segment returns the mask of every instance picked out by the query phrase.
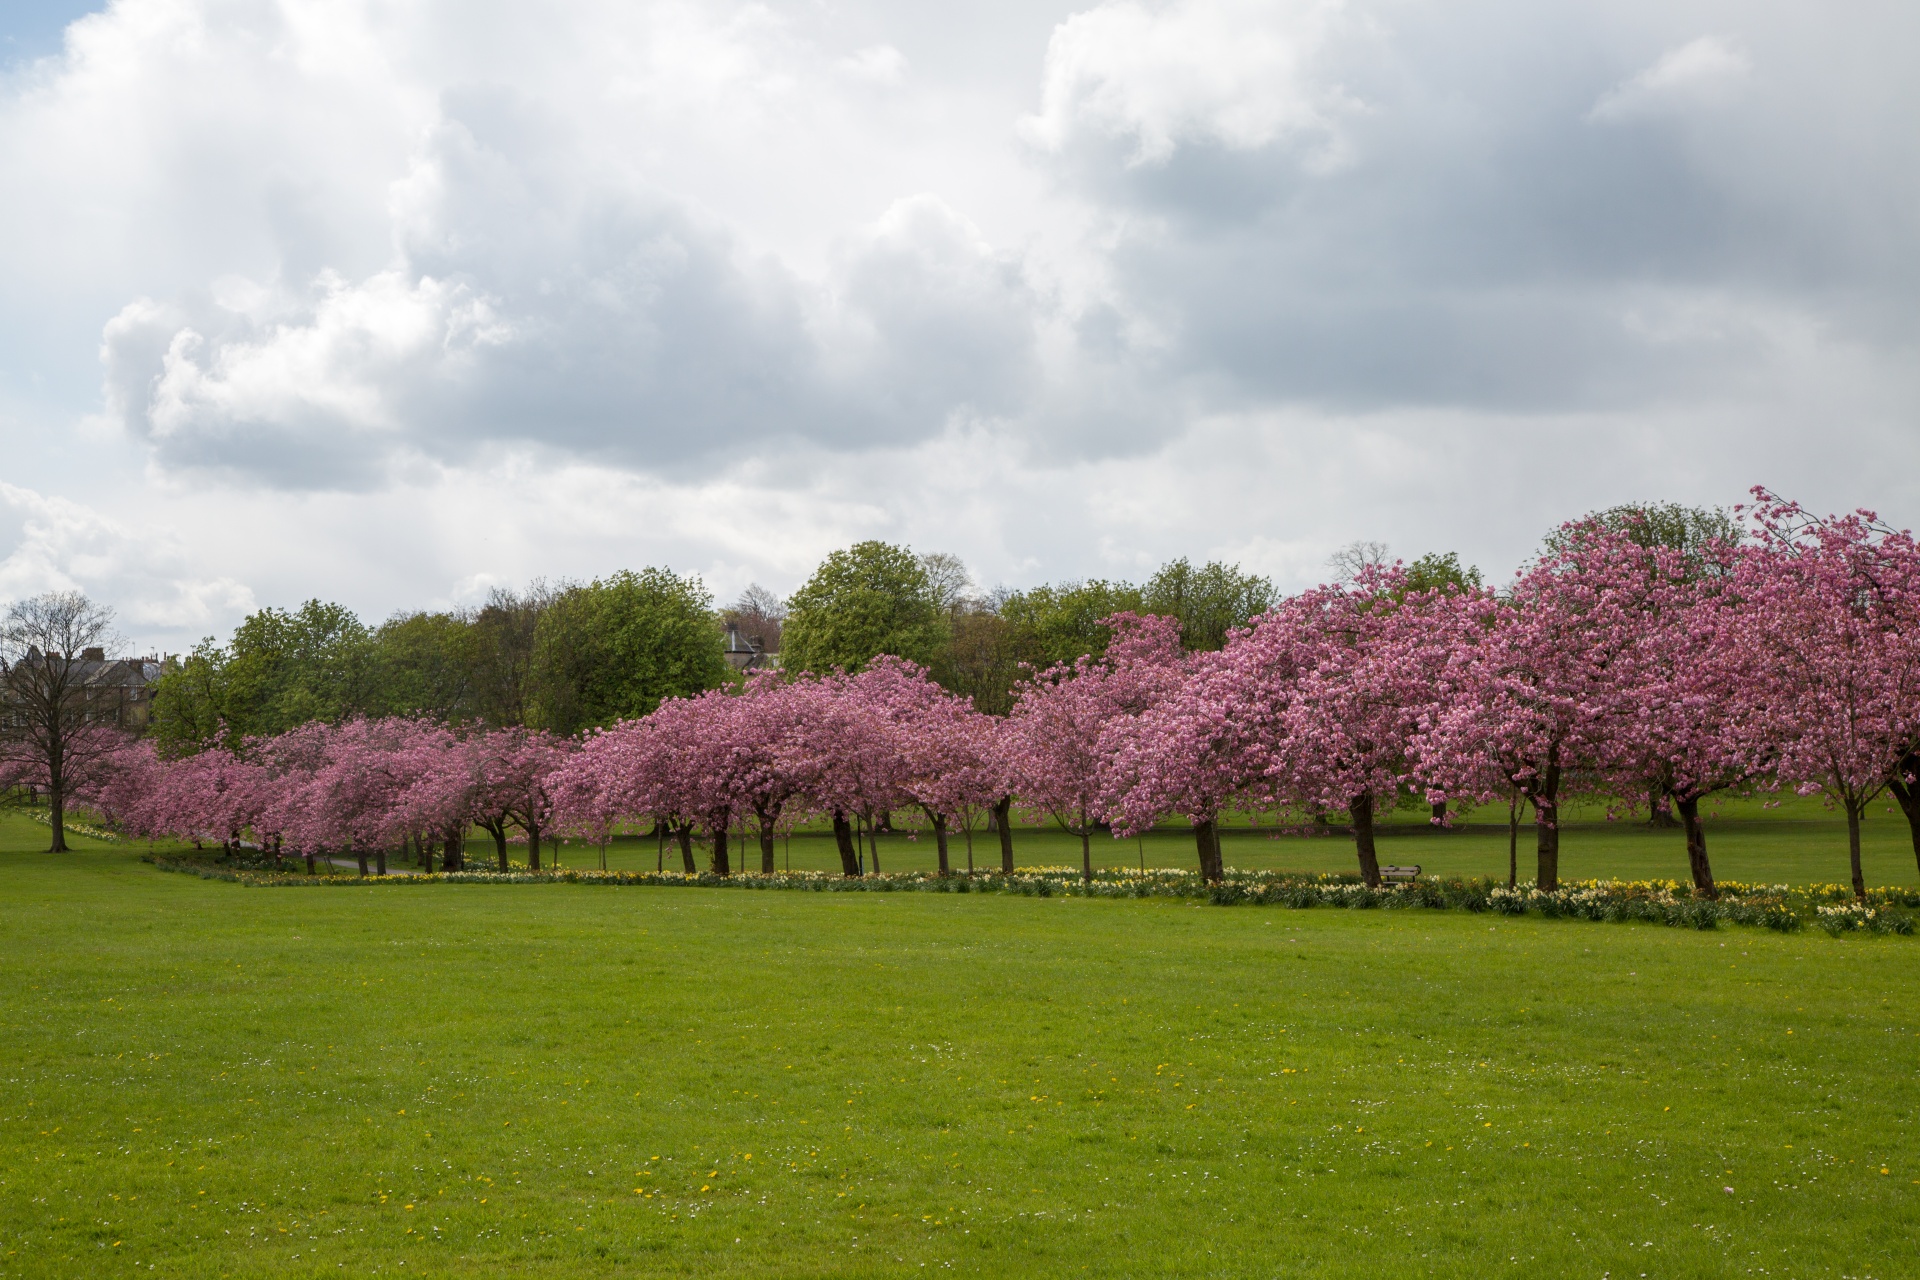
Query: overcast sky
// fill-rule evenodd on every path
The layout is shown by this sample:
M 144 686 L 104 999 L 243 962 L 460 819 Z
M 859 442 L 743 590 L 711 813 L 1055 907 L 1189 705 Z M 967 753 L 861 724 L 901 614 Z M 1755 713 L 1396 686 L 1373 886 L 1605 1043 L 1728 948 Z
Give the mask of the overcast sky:
M 1920 5 L 1858 1 L 1251 0 L 706 3 L 288 0 L 122 0 L 99 12 L 39 3 L 0 10 L 0 599 L 73 585 L 116 605 L 133 641 L 175 650 L 261 606 L 336 598 L 367 615 L 474 602 L 491 586 L 658 564 L 701 575 L 723 602 L 753 580 L 790 592 L 827 550 L 870 536 L 961 554 L 984 585 L 1143 574 L 1173 555 L 1236 560 L 1293 588 L 1316 581 L 1336 546 L 1376 538 L 1404 556 L 1451 549 L 1503 579 L 1550 525 L 1591 508 L 1640 498 L 1730 504 L 1761 482 L 1824 510 L 1867 504 L 1901 525 L 1920 517 Z

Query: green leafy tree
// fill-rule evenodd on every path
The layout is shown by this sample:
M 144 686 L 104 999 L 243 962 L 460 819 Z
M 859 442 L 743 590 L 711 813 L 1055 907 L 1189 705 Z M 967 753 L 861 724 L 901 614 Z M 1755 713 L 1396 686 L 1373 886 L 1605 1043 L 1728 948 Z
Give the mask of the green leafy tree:
M 924 566 L 909 550 L 878 541 L 867 541 L 829 555 L 805 585 L 790 598 L 781 638 L 783 666 L 794 671 L 828 672 L 838 667 L 857 672 L 878 655 L 889 654 L 931 666 L 942 652 L 948 637 L 948 620 L 943 616 Z
M 1109 630 L 1098 623 L 1115 612 L 1143 612 L 1143 597 L 1139 587 L 1123 582 L 1092 579 L 1086 581 L 1036 587 L 1010 596 L 999 606 L 999 615 L 1014 631 L 1018 648 L 1035 656 L 1022 658 L 1042 667 L 1069 662 L 1085 655 L 1103 657 L 1110 639 Z
M 1474 566 L 1463 566 L 1456 552 L 1424 554 L 1405 568 L 1404 589 L 1407 593 L 1475 589 L 1483 586 L 1481 572 Z
M 1011 712 L 1014 687 L 1024 674 L 1023 663 L 1038 666 L 1050 665 L 1029 634 L 983 603 L 979 607 L 959 609 L 950 615 L 950 638 L 931 668 L 932 679 L 951 692 L 971 698 L 977 710 L 1002 717 Z
M 492 727 L 527 726 L 534 697 L 534 659 L 539 621 L 558 593 L 538 579 L 523 593 L 495 586 L 484 605 L 473 614 L 470 641 L 470 680 L 473 711 L 478 719 Z
M 1242 572 L 1238 566 L 1212 561 L 1196 568 L 1184 556 L 1163 566 L 1148 582 L 1142 592 L 1144 610 L 1150 613 L 1177 617 L 1182 625 L 1182 642 L 1188 650 L 1216 650 L 1223 647 L 1229 631 L 1272 609 L 1280 597 L 1272 582 L 1266 577 Z
M 382 713 L 429 717 L 446 723 L 474 719 L 473 692 L 476 663 L 474 620 L 466 614 L 420 612 L 393 616 L 372 634 L 376 700 Z
M 1622 504 L 1589 514 L 1584 519 L 1553 531 L 1543 541 L 1548 556 L 1576 550 L 1582 540 L 1598 532 L 1617 534 L 1642 547 L 1671 549 L 1682 553 L 1704 571 L 1714 562 L 1705 552 L 1714 544 L 1736 545 L 1743 535 L 1739 524 L 1730 513 L 1720 508 L 1693 507 L 1667 502 Z
M 295 612 L 266 608 L 244 618 L 226 648 L 204 640 L 181 664 L 164 672 L 155 685 L 154 729 L 164 750 L 191 751 L 216 740 L 233 744 L 248 736 L 279 733 L 312 720 L 332 722 L 382 710 L 372 634 L 349 609 L 312 599 Z
M 565 735 L 651 713 L 664 698 L 690 696 L 723 684 L 731 674 L 724 657 L 724 638 L 714 612 L 712 597 L 697 577 L 681 578 L 665 569 L 649 568 L 563 589 L 538 613 L 531 656 L 529 722 Z

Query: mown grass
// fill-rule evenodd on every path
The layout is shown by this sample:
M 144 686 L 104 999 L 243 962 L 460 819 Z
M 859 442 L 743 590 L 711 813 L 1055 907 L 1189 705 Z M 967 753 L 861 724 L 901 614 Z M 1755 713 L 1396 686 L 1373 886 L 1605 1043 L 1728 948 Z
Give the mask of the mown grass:
M 23 852 L 12 824 L 0 828 L 0 1030 L 8 1087 L 0 1112 L 0 1273 L 12 1275 L 892 1275 L 947 1270 L 986 1275 L 1657 1276 L 1913 1274 L 1912 1233 L 1919 1224 L 1920 941 L 1488 918 L 1449 912 L 1200 907 L 1153 901 L 476 886 L 375 894 L 253 889 L 153 871 L 123 847 L 58 856 Z

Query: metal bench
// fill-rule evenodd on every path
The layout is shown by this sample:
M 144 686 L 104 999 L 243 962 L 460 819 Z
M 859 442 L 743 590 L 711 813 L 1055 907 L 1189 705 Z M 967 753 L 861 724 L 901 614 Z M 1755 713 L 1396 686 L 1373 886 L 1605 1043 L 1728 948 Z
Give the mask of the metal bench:
M 1384 866 L 1379 868 L 1382 882 L 1390 884 L 1409 884 L 1415 881 L 1421 873 L 1421 868 L 1418 864 L 1409 866 Z

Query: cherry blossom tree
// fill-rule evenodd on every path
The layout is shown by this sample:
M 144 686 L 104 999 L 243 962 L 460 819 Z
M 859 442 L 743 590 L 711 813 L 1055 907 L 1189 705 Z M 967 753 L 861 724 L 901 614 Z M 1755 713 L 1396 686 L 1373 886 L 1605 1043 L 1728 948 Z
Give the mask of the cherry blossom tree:
M 1008 761 L 1021 805 L 1050 819 L 1082 841 L 1083 878 L 1092 878 L 1090 838 L 1117 811 L 1120 786 L 1109 763 L 1113 740 L 1105 734 L 1110 721 L 1141 716 L 1179 690 L 1188 668 L 1177 619 L 1122 613 L 1101 621 L 1114 632 L 1104 657 L 1085 656 L 1036 674 L 1020 686 L 1008 727 Z M 1202 869 L 1216 868 L 1207 859 L 1203 843 Z
M 1908 768 L 1920 736 L 1920 555 L 1910 534 L 1888 529 L 1869 511 L 1819 519 L 1764 490 L 1756 490 L 1756 543 L 1746 548 L 1735 575 L 1740 604 L 1735 634 L 1754 712 L 1750 735 L 1775 753 L 1776 774 L 1804 794 L 1823 794 L 1846 815 L 1852 888 L 1864 900 L 1859 824 L 1868 804 L 1896 781 L 1911 798 Z
M 1441 695 L 1430 718 L 1411 744 L 1420 774 L 1445 790 L 1489 799 L 1512 788 L 1533 805 L 1535 816 L 1538 888 L 1549 891 L 1558 887 L 1560 812 L 1570 781 L 1595 786 L 1617 768 L 1628 717 L 1626 695 L 1632 684 L 1646 587 L 1636 546 L 1597 527 L 1589 535 L 1568 539 L 1523 571 L 1503 600 L 1468 592 L 1459 598 L 1466 620 L 1438 678 Z
M 969 872 L 972 868 L 971 828 L 979 813 L 1007 793 L 1006 772 L 994 753 L 998 741 L 987 718 L 973 710 L 970 700 L 952 695 L 931 680 L 926 669 L 903 659 L 881 656 L 847 684 L 891 726 L 899 773 L 895 780 L 901 791 L 926 815 L 935 835 L 938 874 L 950 875 L 949 828 L 958 819 L 968 834 Z
M 1467 588 L 1409 592 L 1404 572 L 1396 566 L 1365 566 L 1349 584 L 1318 588 L 1288 602 L 1249 637 L 1250 647 L 1258 649 L 1261 629 L 1278 633 L 1263 668 L 1270 672 L 1294 671 L 1290 689 L 1275 689 L 1265 714 L 1278 720 L 1260 746 L 1266 765 L 1266 782 L 1277 797 L 1321 811 L 1344 808 L 1349 815 L 1361 876 L 1370 887 L 1381 883 L 1375 840 L 1375 815 L 1418 776 L 1412 746 L 1422 727 L 1444 707 L 1448 661 L 1471 622 L 1470 604 L 1478 595 Z
M 844 875 L 857 876 L 863 872 L 856 837 L 872 830 L 876 816 L 910 803 L 902 784 L 904 769 L 899 730 L 870 695 L 873 686 L 854 683 L 857 678 L 838 674 L 800 680 L 792 686 L 794 732 L 784 740 L 779 761 L 810 808 L 830 815 Z M 872 847 L 874 870 L 879 871 L 877 838 Z
M 571 753 L 573 743 L 547 732 L 511 726 L 477 735 L 470 741 L 474 822 L 494 836 L 499 870 L 508 870 L 508 829 L 516 826 L 527 841 L 529 870 L 541 870 L 541 837 L 550 822 L 553 800 L 548 784 Z

